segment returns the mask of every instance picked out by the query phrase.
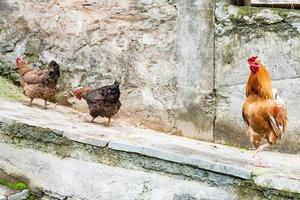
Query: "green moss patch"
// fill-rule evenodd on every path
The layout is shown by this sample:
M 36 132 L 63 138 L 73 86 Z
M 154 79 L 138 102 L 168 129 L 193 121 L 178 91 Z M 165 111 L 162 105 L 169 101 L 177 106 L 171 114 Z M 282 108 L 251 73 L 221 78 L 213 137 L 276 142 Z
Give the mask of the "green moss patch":
M 19 75 L 14 66 L 12 63 L 7 62 L 0 60 L 0 76 L 5 77 L 10 80 L 12 80 L 14 84 L 19 85 L 20 85 L 19 80 Z
M 7 187 L 13 190 L 21 190 L 28 189 L 28 187 L 25 183 L 21 182 L 16 182 L 12 183 L 8 182 L 5 180 L 0 178 L 0 185 L 6 186 Z
M 39 56 L 37 54 L 31 53 L 33 54 L 29 54 L 25 55 L 24 60 L 28 63 L 33 63 L 38 61 L 39 60 Z
M 23 100 L 25 99 L 25 95 L 23 93 L 22 89 L 12 83 L 11 81 L 4 78 L 0 76 L 0 98 L 9 99 L 19 100 Z
M 241 6 L 243 7 L 239 7 L 239 13 L 241 16 L 242 17 L 247 16 L 251 16 L 256 13 L 257 13 L 261 10 L 262 10 L 261 8 L 246 6 Z
M 10 176 L 4 172 L 5 171 L 0 170 L 0 185 L 6 186 L 6 187 L 11 189 L 14 190 L 21 190 L 28 189 L 28 187 L 26 183 L 22 182 L 15 178 Z
M 289 38 L 298 37 L 299 33 L 295 27 L 290 22 L 291 18 L 290 14 L 296 14 L 300 13 L 300 10 L 287 9 L 277 8 L 264 7 L 242 6 L 235 6 L 234 12 L 237 8 L 237 14 L 230 14 L 228 5 L 224 5 L 224 13 L 227 15 L 228 19 L 219 21 L 216 21 L 216 23 L 222 25 L 219 27 L 223 27 L 224 30 L 221 35 L 217 36 L 234 34 L 243 35 L 255 34 L 257 38 L 264 37 L 266 32 L 273 32 L 284 39 Z M 269 10 L 275 15 L 279 16 L 283 19 L 273 23 L 271 21 L 269 24 L 268 19 L 257 17 L 253 17 L 263 10 Z M 227 22 L 229 18 L 230 22 Z
M 271 10 L 274 14 L 277 14 L 281 16 L 282 17 L 286 17 L 288 14 L 293 13 L 300 13 L 300 11 L 298 10 L 285 9 L 279 8 L 262 7 L 244 6 L 239 6 L 239 15 L 240 13 L 241 17 L 248 16 L 250 17 L 251 16 L 254 14 L 258 13 L 262 10 L 267 9 Z

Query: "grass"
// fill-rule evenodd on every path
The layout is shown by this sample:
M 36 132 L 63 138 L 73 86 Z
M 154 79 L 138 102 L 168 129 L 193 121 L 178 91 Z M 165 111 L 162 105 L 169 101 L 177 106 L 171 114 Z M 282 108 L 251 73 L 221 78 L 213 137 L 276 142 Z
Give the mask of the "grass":
M 17 182 L 13 183 L 7 182 L 6 180 L 2 179 L 0 179 L 0 185 L 6 186 L 7 187 L 13 190 L 21 190 L 28 189 L 28 187 L 25 183 L 21 182 Z
M 25 99 L 25 95 L 23 93 L 22 89 L 15 85 L 9 80 L 5 79 L 5 78 L 0 76 L 0 98 L 8 99 L 19 100 L 23 100 Z

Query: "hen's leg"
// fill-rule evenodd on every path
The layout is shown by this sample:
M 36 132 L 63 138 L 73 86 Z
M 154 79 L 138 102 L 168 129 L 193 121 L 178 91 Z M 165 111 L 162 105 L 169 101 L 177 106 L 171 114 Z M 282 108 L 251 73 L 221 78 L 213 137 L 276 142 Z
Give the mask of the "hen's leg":
M 29 103 L 28 106 L 31 107 L 32 107 L 32 103 L 34 99 L 35 98 L 31 98 Z
M 108 118 L 108 121 L 106 125 L 108 128 L 110 125 L 111 118 Z
M 44 100 L 44 105 L 43 109 L 47 109 L 47 100 Z
M 94 119 L 96 118 L 93 118 L 90 122 L 90 123 L 94 123 Z

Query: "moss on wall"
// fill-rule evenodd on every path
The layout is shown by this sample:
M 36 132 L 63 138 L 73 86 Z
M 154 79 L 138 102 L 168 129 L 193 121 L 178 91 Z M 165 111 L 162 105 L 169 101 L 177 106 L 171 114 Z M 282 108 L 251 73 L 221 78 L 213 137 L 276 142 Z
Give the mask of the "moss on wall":
M 0 76 L 0 98 L 9 99 L 20 100 L 24 100 L 25 98 L 24 94 L 23 93 L 22 89 L 17 86 L 13 84 L 13 82 L 5 78 Z

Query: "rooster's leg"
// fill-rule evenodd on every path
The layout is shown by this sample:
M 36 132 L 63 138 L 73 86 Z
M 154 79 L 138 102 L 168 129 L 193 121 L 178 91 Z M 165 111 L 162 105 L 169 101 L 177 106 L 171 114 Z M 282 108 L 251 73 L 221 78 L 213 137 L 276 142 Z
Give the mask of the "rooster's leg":
M 262 152 L 264 148 L 272 146 L 268 143 L 266 144 L 264 144 L 260 146 L 259 147 L 256 151 L 253 156 L 254 157 L 258 154 Z
M 93 118 L 90 122 L 90 123 L 94 123 L 94 119 L 96 118 Z

